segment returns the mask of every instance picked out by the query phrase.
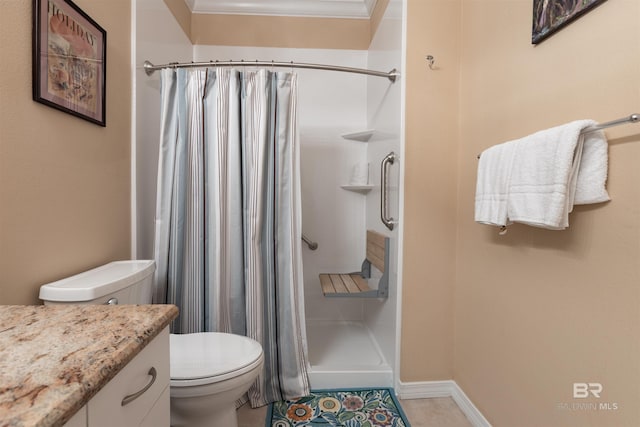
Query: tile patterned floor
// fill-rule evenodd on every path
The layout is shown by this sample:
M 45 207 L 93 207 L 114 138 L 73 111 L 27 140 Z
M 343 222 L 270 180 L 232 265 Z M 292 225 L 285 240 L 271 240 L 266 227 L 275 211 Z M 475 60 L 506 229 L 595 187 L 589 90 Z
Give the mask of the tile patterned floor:
M 450 398 L 432 398 L 428 399 L 423 399 L 401 400 L 400 402 L 402 407 L 405 412 L 412 427 L 472 427 L 470 423 L 461 411 L 455 402 Z M 238 410 L 238 427 L 263 427 L 265 422 L 267 407 L 252 409 L 246 404 Z

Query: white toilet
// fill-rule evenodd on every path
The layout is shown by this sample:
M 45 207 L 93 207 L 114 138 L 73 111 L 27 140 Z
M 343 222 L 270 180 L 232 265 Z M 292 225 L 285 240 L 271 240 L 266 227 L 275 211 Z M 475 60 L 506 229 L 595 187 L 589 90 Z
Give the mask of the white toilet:
M 257 377 L 263 365 L 263 351 L 259 343 L 247 337 L 225 333 L 208 332 L 201 333 L 170 335 L 170 368 L 171 426 L 176 427 L 237 427 L 235 402 L 245 393 Z M 151 304 L 153 273 L 155 269 L 155 261 L 142 261 L 121 261 L 108 264 L 65 279 L 44 285 L 40 289 L 40 298 L 46 304 Z

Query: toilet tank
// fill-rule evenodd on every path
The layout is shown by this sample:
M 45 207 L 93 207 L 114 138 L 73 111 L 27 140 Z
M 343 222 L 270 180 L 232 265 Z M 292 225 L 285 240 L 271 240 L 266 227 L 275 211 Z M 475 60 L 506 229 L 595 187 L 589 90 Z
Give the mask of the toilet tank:
M 131 261 L 116 261 L 76 275 L 41 286 L 39 297 L 46 304 L 145 304 L 151 304 L 153 275 L 156 263 L 152 260 L 133 260 Z

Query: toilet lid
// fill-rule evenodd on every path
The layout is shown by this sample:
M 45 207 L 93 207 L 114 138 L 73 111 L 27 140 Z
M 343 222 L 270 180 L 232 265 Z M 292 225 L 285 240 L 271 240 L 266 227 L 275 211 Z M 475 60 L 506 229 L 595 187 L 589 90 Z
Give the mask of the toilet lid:
M 230 373 L 241 369 L 255 362 L 262 356 L 262 347 L 258 342 L 250 338 L 233 334 L 214 332 L 204 332 L 206 333 L 170 334 L 170 378 L 177 380 L 185 380 L 214 377 Z

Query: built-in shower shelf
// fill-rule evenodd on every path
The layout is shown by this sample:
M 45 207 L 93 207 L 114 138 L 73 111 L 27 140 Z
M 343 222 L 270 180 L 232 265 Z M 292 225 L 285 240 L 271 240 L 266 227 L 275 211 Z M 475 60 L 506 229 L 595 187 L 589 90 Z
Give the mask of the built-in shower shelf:
M 342 134 L 342 138 L 349 140 L 363 142 L 372 142 L 376 141 L 393 139 L 397 139 L 398 137 L 392 133 L 387 132 L 383 132 L 379 130 L 371 129 L 360 131 L 355 132 Z
M 373 130 L 364 130 L 364 131 L 342 134 L 341 136 L 345 139 L 363 142 L 369 142 L 369 141 L 375 133 L 377 131 Z
M 341 188 L 345 190 L 359 193 L 364 194 L 366 194 L 370 192 L 374 187 L 371 183 L 367 185 L 341 185 Z

